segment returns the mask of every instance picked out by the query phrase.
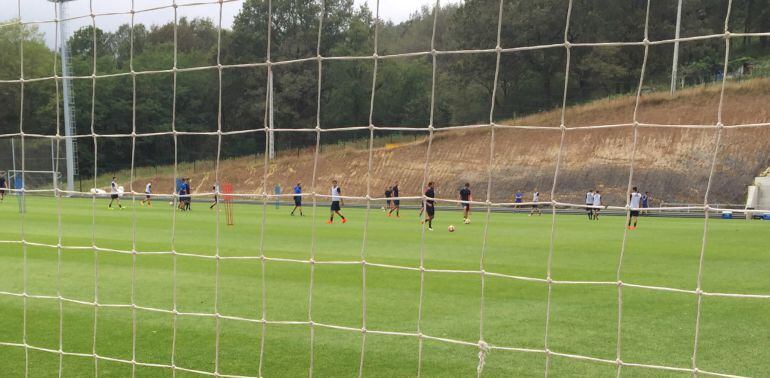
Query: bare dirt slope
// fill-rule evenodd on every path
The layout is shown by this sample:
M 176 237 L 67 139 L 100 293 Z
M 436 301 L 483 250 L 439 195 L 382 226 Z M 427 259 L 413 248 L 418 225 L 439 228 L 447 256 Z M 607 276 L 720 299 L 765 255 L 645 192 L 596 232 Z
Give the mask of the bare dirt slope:
M 770 126 L 739 128 L 724 128 L 718 136 L 716 128 L 640 127 L 636 130 L 637 149 L 633 161 L 633 185 L 652 193 L 657 201 L 703 203 L 717 140 L 719 146 L 709 199 L 710 203 L 739 203 L 744 200 L 746 187 L 770 162 Z M 608 203 L 623 204 L 631 167 L 634 127 L 624 127 L 567 130 L 565 136 L 555 193 L 558 200 L 581 203 L 586 190 L 595 188 L 603 191 Z M 547 126 L 541 129 L 496 129 L 491 164 L 491 200 L 508 202 L 517 189 L 529 194 L 538 189 L 547 200 L 553 185 L 561 134 L 559 127 L 560 111 L 556 110 L 504 122 L 513 125 Z M 423 181 L 428 143 L 427 133 L 421 131 L 415 141 L 395 146 L 379 147 L 373 151 L 369 177 L 369 154 L 366 148 L 327 146 L 320 151 L 316 179 L 317 191 L 326 195 L 331 179 L 340 180 L 345 195 L 366 195 L 368 177 L 372 196 L 382 196 L 385 187 L 398 179 L 401 184 L 401 196 L 418 195 Z M 475 200 L 485 200 L 490 170 L 490 128 L 467 130 L 444 130 L 435 133 L 430 150 L 428 178 L 437 183 L 438 196 L 453 199 L 463 182 L 471 182 Z M 715 125 L 718 121 L 720 86 L 691 88 L 672 96 L 661 92 L 642 95 L 637 115 L 639 123 L 671 125 Z M 730 83 L 726 88 L 722 110 L 723 125 L 770 123 L 770 79 L 758 79 L 741 83 Z M 633 120 L 635 97 L 631 96 L 595 102 L 566 109 L 566 128 L 593 125 L 631 124 Z M 271 193 L 278 182 L 287 193 L 297 181 L 302 181 L 308 193 L 312 189 L 314 150 L 279 157 L 268 166 L 267 191 Z M 221 182 L 232 182 L 237 192 L 262 193 L 264 160 L 261 155 L 223 161 L 220 170 Z M 192 177 L 194 190 L 207 191 L 214 180 L 213 163 L 198 163 L 194 173 L 180 165 L 180 174 Z M 169 192 L 172 174 L 137 179 L 133 186 L 140 189 L 149 178 L 163 192 Z

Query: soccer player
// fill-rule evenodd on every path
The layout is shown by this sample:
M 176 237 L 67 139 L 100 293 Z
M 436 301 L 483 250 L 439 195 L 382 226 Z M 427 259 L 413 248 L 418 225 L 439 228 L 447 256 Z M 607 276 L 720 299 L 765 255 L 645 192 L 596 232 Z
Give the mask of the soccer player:
M 280 185 L 277 182 L 274 188 L 275 200 L 275 208 L 278 209 L 279 209 L 280 203 L 280 194 L 282 193 L 282 189 Z
M 219 186 L 216 182 L 212 187 L 212 192 L 214 193 L 213 200 L 212 204 L 210 205 L 210 209 L 212 209 L 218 204 L 218 200 Z
M 535 213 L 537 213 L 539 217 L 541 214 L 541 210 L 540 212 L 538 201 L 539 203 L 539 193 L 538 191 L 534 191 L 533 196 L 533 201 L 532 209 L 529 215 L 530 216 Z
M 470 188 L 470 184 L 466 182 L 463 188 L 459 192 L 459 197 L 461 202 L 461 206 L 463 206 L 464 210 L 463 219 L 464 217 L 464 223 L 470 223 L 470 201 L 472 201 L 471 191 Z
M 586 210 L 588 217 L 589 221 L 593 219 L 593 213 L 592 209 L 593 203 L 594 189 L 590 190 L 586 193 L 585 203 L 586 205 Z
M 382 209 L 385 211 L 389 211 L 387 210 L 391 209 L 391 204 L 392 188 L 390 187 L 386 187 L 384 194 L 385 194 L 386 202 L 386 207 Z
M 397 180 L 392 188 L 392 196 L 393 198 L 391 202 L 392 206 L 389 211 L 387 215 L 389 217 L 390 217 L 394 210 L 396 213 L 396 218 L 400 218 L 399 212 L 400 208 L 399 189 L 398 185 L 398 181 Z
M 424 194 L 425 194 L 426 200 L 424 201 L 424 205 L 425 209 L 426 219 L 428 223 L 428 230 L 433 231 L 432 224 L 435 214 L 435 202 L 433 199 L 435 198 L 434 183 L 429 181 L 428 187 Z
M 151 200 L 152 189 L 152 185 L 150 181 L 146 184 L 145 191 L 145 198 L 141 203 L 142 206 L 145 206 L 152 207 Z
M 515 213 L 515 209 L 518 208 L 523 201 L 523 193 L 520 191 L 516 191 L 515 195 L 514 196 L 514 211 Z
M 182 177 L 178 190 L 178 198 L 179 202 L 178 205 L 178 209 L 185 212 L 186 208 L 185 201 L 187 192 L 186 191 L 187 186 L 186 185 L 186 179 Z
M 341 190 L 336 180 L 332 180 L 331 197 L 332 200 L 331 205 L 331 211 L 330 218 L 327 222 L 327 224 L 332 224 L 334 219 L 335 214 L 339 215 L 341 219 L 343 224 L 347 221 L 345 217 L 340 213 L 342 204 L 344 206 L 344 202 L 341 196 Z
M 120 209 L 124 209 L 123 208 L 120 202 L 118 187 L 118 186 L 115 175 L 114 177 L 113 175 L 110 188 L 111 200 L 108 206 L 109 209 L 112 210 L 112 205 L 114 201 L 117 201 L 118 206 Z
M 601 204 L 601 195 L 599 190 L 596 190 L 593 197 L 593 218 L 594 220 L 598 220 Z
M 191 193 L 190 182 L 190 178 L 186 178 L 183 185 L 185 186 L 185 200 L 184 202 L 185 210 L 189 211 L 192 209 L 190 208 L 191 202 Z
M 5 172 L 0 172 L 0 201 L 1 203 L 4 199 L 5 194 L 7 187 L 7 179 L 5 175 Z
M 641 200 L 642 208 L 644 209 L 643 211 L 646 215 L 647 211 L 648 205 L 649 198 L 650 200 L 649 192 L 646 192 L 642 195 Z
M 642 196 L 638 191 L 637 187 L 633 187 L 632 192 L 629 197 L 630 205 L 630 215 L 628 223 L 628 230 L 636 230 L 639 214 L 640 204 Z M 631 224 L 633 219 L 633 227 Z
M 301 184 L 299 181 L 296 186 L 293 189 L 294 195 L 293 199 L 295 204 L 294 208 L 289 215 L 294 216 L 295 210 L 299 209 L 300 215 L 300 216 L 304 216 L 302 210 L 302 197 L 301 195 L 302 191 Z
M 422 219 L 425 209 L 425 205 L 424 201 L 420 201 L 418 217 L 418 219 Z M 426 187 L 422 190 L 423 194 L 428 188 Z

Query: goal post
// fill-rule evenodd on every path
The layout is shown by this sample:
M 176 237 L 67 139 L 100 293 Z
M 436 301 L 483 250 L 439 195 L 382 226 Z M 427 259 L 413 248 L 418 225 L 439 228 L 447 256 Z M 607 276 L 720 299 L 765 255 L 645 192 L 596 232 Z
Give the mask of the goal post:
M 0 140 L 0 150 L 8 152 L 5 156 L 0 156 L 0 171 L 4 172 L 7 189 L 17 198 L 19 205 L 19 212 L 26 212 L 26 207 L 25 197 L 30 195 L 39 196 L 51 196 L 60 195 L 62 173 L 59 168 L 58 148 L 54 137 L 45 139 L 12 137 L 7 139 Z

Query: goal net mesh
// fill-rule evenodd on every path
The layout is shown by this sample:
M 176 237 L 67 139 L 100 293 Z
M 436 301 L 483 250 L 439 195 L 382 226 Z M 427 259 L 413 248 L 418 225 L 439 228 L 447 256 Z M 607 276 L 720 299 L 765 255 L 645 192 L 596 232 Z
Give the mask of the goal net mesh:
M 477 373 L 482 376 L 489 353 L 519 353 L 543 355 L 546 362 L 543 368 L 547 377 L 554 356 L 616 367 L 619 375 L 623 367 L 643 368 L 657 374 L 663 371 L 728 376 L 730 372 L 710 372 L 699 368 L 698 351 L 702 301 L 713 296 L 768 301 L 770 294 L 752 294 L 709 292 L 703 290 L 701 284 L 710 218 L 722 209 L 710 205 L 709 194 L 722 136 L 726 129 L 769 126 L 765 124 L 724 124 L 722 118 L 726 75 L 722 76 L 717 121 L 714 125 L 665 125 L 644 123 L 637 116 L 645 82 L 645 69 L 652 46 L 669 46 L 681 41 L 718 40 L 724 43 L 723 72 L 727 72 L 731 40 L 740 37 L 768 37 L 770 33 L 739 33 L 731 30 L 729 21 L 732 2 L 727 3 L 723 33 L 656 40 L 649 40 L 650 4 L 647 0 L 643 40 L 623 42 L 574 43 L 569 40 L 571 15 L 577 2 L 568 0 L 564 21 L 563 41 L 557 44 L 505 47 L 501 45 L 501 28 L 505 26 L 504 1 L 497 2 L 496 43 L 494 48 L 449 51 L 436 48 L 436 16 L 434 20 L 429 50 L 381 56 L 378 44 L 379 21 L 374 24 L 374 48 L 368 55 L 321 56 L 323 13 L 318 19 L 317 55 L 303 59 L 275 61 L 271 59 L 271 22 L 267 22 L 267 60 L 223 65 L 221 57 L 222 8 L 233 0 L 204 1 L 192 3 L 162 5 L 152 10 L 165 9 L 174 13 L 174 60 L 171 68 L 135 71 L 131 44 L 130 72 L 110 74 L 97 73 L 96 19 L 107 15 L 91 12 L 88 16 L 93 27 L 93 71 L 91 75 L 69 77 L 73 80 L 88 82 L 96 89 L 101 78 L 126 77 L 132 86 L 133 129 L 126 133 L 101 133 L 94 125 L 92 106 L 90 133 L 73 136 L 83 143 L 92 143 L 96 152 L 106 140 L 130 137 L 132 144 L 130 173 L 133 184 L 136 170 L 134 151 L 141 137 L 165 135 L 173 139 L 174 177 L 179 177 L 177 155 L 179 138 L 199 135 L 217 137 L 216 155 L 211 182 L 219 182 L 224 137 L 257 133 L 267 141 L 273 135 L 306 133 L 315 139 L 313 182 L 304 197 L 311 200 L 314 216 L 320 203 L 331 199 L 317 175 L 322 136 L 330 133 L 367 132 L 369 156 L 366 173 L 360 178 L 366 182 L 366 195 L 342 197 L 362 202 L 368 210 L 377 208 L 383 200 L 371 183 L 375 132 L 402 132 L 416 129 L 378 125 L 374 121 L 379 66 L 388 60 L 405 57 L 426 57 L 432 61 L 432 90 L 430 94 L 429 121 L 420 129 L 428 135 L 421 188 L 431 180 L 431 156 L 435 132 L 436 94 L 435 82 L 437 57 L 461 55 L 493 56 L 495 61 L 488 122 L 442 128 L 446 130 L 489 130 L 486 197 L 472 202 L 484 212 L 483 238 L 478 270 L 433 269 L 425 266 L 426 229 L 424 224 L 419 249 L 419 264 L 414 266 L 381 264 L 367 261 L 367 237 L 370 211 L 366 212 L 360 259 L 341 261 L 316 260 L 317 222 L 313 216 L 312 242 L 309 259 L 289 259 L 270 256 L 264 245 L 266 216 L 261 219 L 260 243 L 254 255 L 233 257 L 220 255 L 220 212 L 217 212 L 215 254 L 208 255 L 179 252 L 173 248 L 178 212 L 172 211 L 172 249 L 168 251 L 143 251 L 136 248 L 136 213 L 126 213 L 134 218 L 131 226 L 134 248 L 124 250 L 105 247 L 93 239 L 90 244 L 62 244 L 62 203 L 68 195 L 93 196 L 88 190 L 69 192 L 55 186 L 11 190 L 23 196 L 32 191 L 53 193 L 57 196 L 58 243 L 48 244 L 30 241 L 25 233 L 25 216 L 21 214 L 21 232 L 19 240 L 1 240 L 0 245 L 20 245 L 23 255 L 24 282 L 19 292 L 0 292 L 0 296 L 21 298 L 24 303 L 23 337 L 17 341 L 0 341 L 0 346 L 24 349 L 25 369 L 29 369 L 30 351 L 91 358 L 97 370 L 99 360 L 139 367 L 154 367 L 214 376 L 229 376 L 220 366 L 220 336 L 224 320 L 255 324 L 262 329 L 258 356 L 259 368 L 248 376 L 263 376 L 266 327 L 270 325 L 304 326 L 309 328 L 310 374 L 314 371 L 313 350 L 318 329 L 331 329 L 360 335 L 359 373 L 363 372 L 367 354 L 366 339 L 372 335 L 414 338 L 418 343 L 416 375 L 421 375 L 424 343 L 428 341 L 475 348 L 478 352 Z M 585 204 L 560 201 L 556 189 L 563 163 L 565 136 L 582 130 L 624 128 L 632 131 L 630 162 L 625 198 L 630 194 L 634 181 L 635 161 L 640 129 L 666 127 L 702 129 L 713 133 L 714 146 L 703 204 L 681 208 L 704 213 L 697 281 L 688 289 L 626 283 L 622 274 L 628 230 L 624 228 L 622 242 L 618 251 L 616 280 L 606 281 L 566 281 L 555 278 L 552 273 L 557 207 L 585 208 Z M 492 192 L 495 151 L 495 136 L 501 129 L 542 129 L 552 133 L 559 141 L 548 204 L 552 218 L 546 274 L 542 277 L 520 276 L 490 271 L 485 263 L 490 217 L 495 209 L 510 207 L 514 203 L 493 201 Z M 266 68 L 269 84 L 275 67 L 312 64 L 317 72 L 317 92 L 316 125 L 305 129 L 284 129 L 265 118 L 265 125 L 247 130 L 223 131 L 222 75 L 228 69 L 254 67 Z M 566 117 L 571 53 L 577 47 L 614 47 L 638 47 L 644 50 L 632 122 L 621 124 L 568 127 Z M 622 345 L 624 292 L 627 288 L 663 292 L 673 292 L 690 296 L 697 302 L 693 322 L 694 332 L 692 362 L 691 366 L 671 366 L 640 363 L 627 359 Z M 507 53 L 554 50 L 566 53 L 565 75 L 559 124 L 547 126 L 499 124 L 494 119 L 501 60 Z M 552 290 L 557 286 L 617 287 L 617 355 L 612 359 L 562 352 L 551 348 Z M 132 359 L 100 354 L 95 335 L 91 353 L 67 351 L 60 331 L 68 326 L 61 312 L 59 319 L 59 348 L 47 348 L 29 342 L 28 305 L 32 299 L 55 301 L 90 306 L 93 311 L 93 330 L 99 327 L 100 312 L 115 308 L 130 312 L 132 320 Z M 490 277 L 541 284 L 547 288 L 543 349 L 514 345 L 498 345 L 485 341 L 485 309 L 486 282 Z M 207 318 L 213 320 L 215 358 L 210 370 L 200 370 L 180 365 L 174 352 L 167 363 L 137 360 L 137 313 L 141 311 L 173 316 L 172 344 L 176 344 L 178 320 L 190 317 Z M 456 339 L 426 332 L 423 317 L 425 287 L 429 272 L 450 275 L 474 275 L 480 277 L 478 338 Z M 326 65 L 338 61 L 371 61 L 373 65 L 368 124 L 333 128 L 322 128 L 321 99 L 323 72 Z M 367 321 L 367 271 L 374 267 L 419 273 L 418 327 L 410 332 L 369 328 Z M 60 291 L 47 295 L 31 294 L 28 289 L 29 281 L 38 278 L 27 275 L 27 248 L 48 248 L 62 255 L 79 250 L 93 250 L 95 295 L 89 302 L 63 296 Z M 361 266 L 361 327 L 318 322 L 314 318 L 313 293 L 316 267 L 322 265 Z M 213 71 L 217 76 L 217 130 L 212 132 L 181 131 L 176 123 L 177 77 L 184 72 Z M 180 8 L 218 6 L 218 35 L 216 65 L 181 67 L 177 59 L 176 29 Z M 225 314 L 220 307 L 221 262 L 234 259 L 255 261 L 261 265 L 261 316 L 250 318 Z M 266 263 L 273 261 L 309 266 L 309 285 L 306 318 L 282 319 L 266 311 L 270 295 L 265 279 Z M 213 313 L 179 311 L 177 305 L 176 259 L 181 256 L 215 261 L 216 282 Z M 171 75 L 173 103 L 171 131 L 146 135 L 136 128 L 137 80 L 154 75 Z M 139 305 L 134 300 L 136 263 L 138 255 L 171 255 L 174 260 L 173 308 L 158 308 Z M 99 257 L 104 254 L 121 254 L 131 257 L 131 301 L 127 303 L 103 303 L 99 296 Z M 3 129 L 3 140 L 14 138 L 18 141 L 18 175 L 33 169 L 33 161 L 25 150 L 51 142 L 64 144 L 63 125 L 57 118 L 56 133 L 44 134 L 28 133 L 22 116 L 17 130 Z M 36 82 L 47 81 L 56 83 L 58 104 L 62 77 L 54 64 L 50 76 L 30 79 L 24 73 L 24 51 L 22 42 L 20 77 L 0 81 L 3 86 L 17 85 L 21 92 L 20 111 L 24 115 L 24 88 Z M 231 194 L 235 197 L 256 198 L 266 207 L 285 194 L 276 194 L 267 184 L 270 151 L 265 148 L 262 189 L 254 193 Z M 22 24 L 62 22 L 58 14 L 50 21 L 24 21 L 19 11 L 19 20 L 0 27 L 21 29 Z M 145 188 L 126 188 L 126 196 L 136 196 L 129 206 L 137 206 Z M 131 18 L 132 32 L 136 16 L 145 10 L 133 9 L 120 14 Z M 630 206 L 608 206 L 629 216 Z M 439 203 L 458 204 L 453 198 L 436 198 Z M 373 9 L 376 21 L 380 19 L 380 0 Z M 424 196 L 407 196 L 401 200 L 424 201 Z M 209 191 L 193 194 L 198 198 L 219 194 Z M 272 21 L 272 3 L 268 0 L 268 19 Z M 94 170 L 98 168 L 98 156 L 95 152 Z M 438 0 L 432 6 L 434 10 L 441 5 Z M 652 209 L 649 210 L 676 210 L 680 208 Z M 93 88 L 91 104 L 97 94 Z M 268 93 L 268 101 L 273 102 L 272 93 Z M 97 205 L 94 197 L 93 213 Z

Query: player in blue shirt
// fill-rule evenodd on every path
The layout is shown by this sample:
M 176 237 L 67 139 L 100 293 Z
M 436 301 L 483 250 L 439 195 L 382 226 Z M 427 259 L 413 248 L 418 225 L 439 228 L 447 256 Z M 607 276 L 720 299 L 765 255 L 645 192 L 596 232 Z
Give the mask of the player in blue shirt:
M 191 193 L 190 182 L 190 178 L 187 178 L 184 183 L 185 189 L 185 209 L 189 211 L 192 209 L 190 207 L 191 203 Z
M 290 215 L 293 216 L 296 210 L 299 209 L 300 215 L 300 216 L 304 216 L 302 210 L 302 195 L 301 197 L 302 191 L 301 184 L 299 181 L 296 186 L 293 189 L 295 206 Z
M 278 209 L 279 209 L 280 205 L 280 196 L 282 192 L 282 188 L 281 188 L 280 184 L 276 184 L 274 188 L 275 200 L 275 208 Z
M 182 178 L 178 190 L 178 199 L 179 201 L 178 206 L 179 210 L 184 211 L 188 210 L 187 209 L 187 205 L 186 204 L 188 191 L 187 190 L 188 187 L 186 182 L 186 178 Z
M 645 192 L 642 196 L 641 198 L 641 202 L 642 208 L 643 208 L 642 213 L 647 213 L 647 210 L 646 210 L 649 206 L 650 197 L 649 192 Z
M 518 208 L 523 201 L 523 193 L 517 190 L 514 196 L 514 211 L 515 213 L 515 209 Z

